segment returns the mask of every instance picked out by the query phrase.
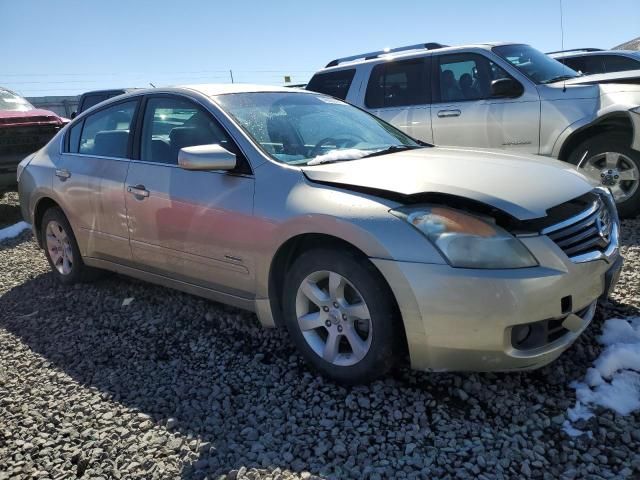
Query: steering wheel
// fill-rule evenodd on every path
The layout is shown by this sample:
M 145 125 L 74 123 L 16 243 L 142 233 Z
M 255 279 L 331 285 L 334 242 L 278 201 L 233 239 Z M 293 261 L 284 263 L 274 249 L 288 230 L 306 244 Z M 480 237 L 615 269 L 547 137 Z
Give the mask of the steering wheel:
M 355 134 L 351 134 L 352 138 L 326 137 L 320 140 L 312 149 L 309 155 L 313 158 L 319 155 L 323 146 L 331 141 L 333 141 L 337 146 L 342 147 L 352 147 L 356 145 L 360 141 L 366 141 L 363 137 Z

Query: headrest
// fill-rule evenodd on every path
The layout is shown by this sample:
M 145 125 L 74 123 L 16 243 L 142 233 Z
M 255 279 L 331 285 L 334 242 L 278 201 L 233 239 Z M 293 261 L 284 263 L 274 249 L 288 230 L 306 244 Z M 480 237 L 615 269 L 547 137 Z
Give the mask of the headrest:
M 93 155 L 115 157 L 126 157 L 129 135 L 129 130 L 110 130 L 108 131 L 101 131 L 97 133 L 94 140 Z

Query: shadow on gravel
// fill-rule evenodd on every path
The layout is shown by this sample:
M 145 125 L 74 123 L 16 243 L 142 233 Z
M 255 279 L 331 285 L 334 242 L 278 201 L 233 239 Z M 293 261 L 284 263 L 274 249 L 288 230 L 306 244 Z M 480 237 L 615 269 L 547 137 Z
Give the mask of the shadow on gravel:
M 427 374 L 400 369 L 392 377 L 365 387 L 343 388 L 309 372 L 283 332 L 261 330 L 254 315 L 177 292 L 115 276 L 96 283 L 66 288 L 55 283 L 51 274 L 42 274 L 14 288 L 0 298 L 0 325 L 21 338 L 29 347 L 82 384 L 99 389 L 106 397 L 151 416 L 153 421 L 195 442 L 198 459 L 183 468 L 183 478 L 208 478 L 240 468 L 307 470 L 317 475 L 341 478 L 387 477 L 399 470 L 442 476 L 467 468 L 471 475 L 498 469 L 508 476 L 520 474 L 522 461 L 538 461 L 530 469 L 559 473 L 563 472 L 560 442 L 567 442 L 555 418 L 574 403 L 574 395 L 568 381 L 580 377 L 598 353 L 592 327 L 561 359 L 549 367 L 530 373 L 494 374 Z M 552 441 L 543 454 L 530 451 L 534 444 Z M 627 305 L 613 304 L 612 308 L 631 314 Z M 133 297 L 131 304 L 123 307 L 123 299 Z

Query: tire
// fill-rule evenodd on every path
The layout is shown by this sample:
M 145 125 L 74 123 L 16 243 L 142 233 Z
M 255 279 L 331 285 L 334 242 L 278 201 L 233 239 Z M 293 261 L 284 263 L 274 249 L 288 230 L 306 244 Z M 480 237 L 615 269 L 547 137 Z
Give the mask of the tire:
M 285 323 L 293 341 L 304 357 L 316 370 L 342 384 L 368 383 L 388 372 L 395 363 L 400 347 L 402 328 L 397 308 L 390 289 L 379 272 L 365 257 L 344 250 L 312 249 L 299 256 L 287 273 L 284 287 L 283 300 Z
M 568 161 L 578 167 L 579 171 L 588 177 L 610 188 L 615 197 L 619 215 L 623 218 L 636 217 L 640 212 L 640 153 L 630 148 L 628 139 L 623 134 L 613 133 L 603 133 L 583 142 L 570 154 Z
M 66 217 L 61 209 L 57 207 L 51 207 L 44 214 L 40 228 L 42 244 L 48 261 L 54 275 L 61 284 L 69 285 L 85 281 L 92 281 L 102 275 L 100 270 L 88 267 L 84 264 L 72 229 Z

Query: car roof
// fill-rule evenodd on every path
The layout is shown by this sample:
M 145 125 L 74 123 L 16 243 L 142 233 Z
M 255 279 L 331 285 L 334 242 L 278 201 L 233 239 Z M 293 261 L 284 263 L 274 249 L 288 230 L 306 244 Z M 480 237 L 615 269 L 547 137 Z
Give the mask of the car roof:
M 507 45 L 522 45 L 525 43 L 519 42 L 512 42 L 494 41 L 452 46 L 443 46 L 439 48 L 418 48 L 411 50 L 405 50 L 396 52 L 382 53 L 374 57 L 366 57 L 365 53 L 359 58 L 352 60 L 345 60 L 351 58 L 358 56 L 345 57 L 336 65 L 328 66 L 319 70 L 319 72 L 337 71 L 348 66 L 352 68 L 357 65 L 369 63 L 377 63 L 392 59 L 403 59 L 418 58 L 424 56 L 430 55 L 434 52 L 440 53 L 443 52 L 456 52 L 471 49 L 480 49 L 489 50 L 495 47 Z M 338 59 L 328 63 L 331 64 L 342 59 Z
M 608 55 L 617 55 L 637 57 L 640 56 L 640 52 L 631 50 L 596 50 L 592 51 L 572 51 L 552 53 L 548 55 L 555 59 L 566 58 L 581 57 L 585 56 Z
M 121 93 L 129 93 L 135 91 L 140 90 L 140 88 L 114 88 L 112 89 L 108 89 L 94 90 L 85 92 L 80 96 L 99 95 L 110 94 L 116 92 Z
M 172 88 L 193 90 L 208 96 L 214 96 L 227 94 L 240 93 L 273 92 L 287 92 L 298 91 L 304 93 L 309 93 L 308 91 L 296 89 L 297 88 L 255 84 L 234 83 L 232 84 L 200 84 L 180 85 Z

